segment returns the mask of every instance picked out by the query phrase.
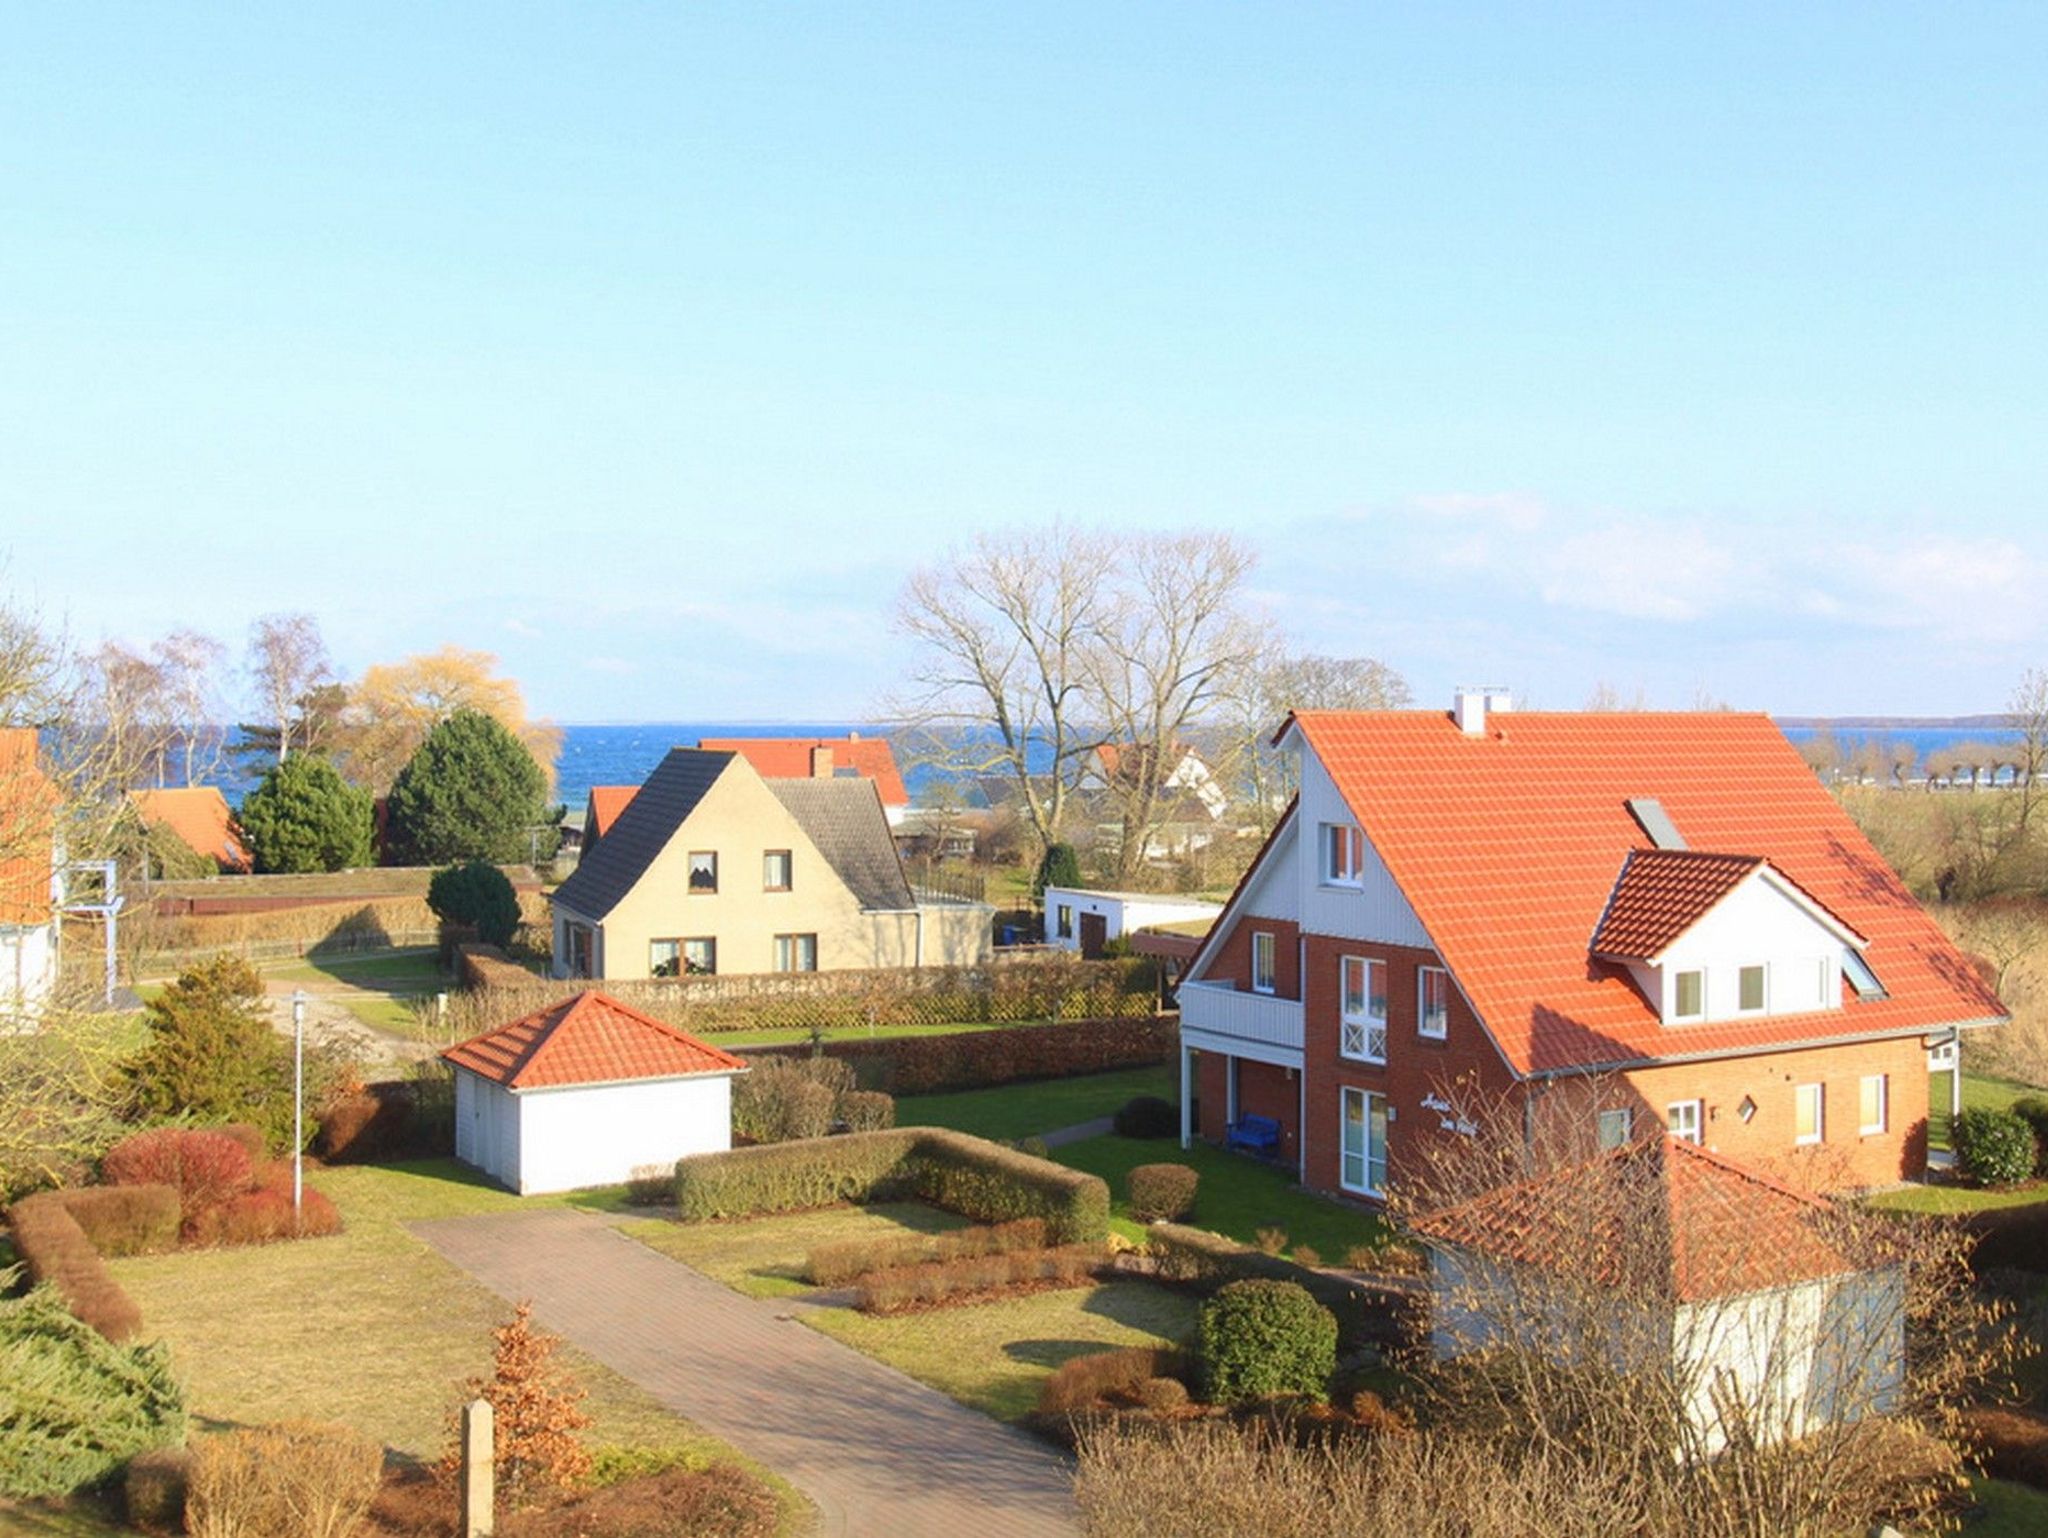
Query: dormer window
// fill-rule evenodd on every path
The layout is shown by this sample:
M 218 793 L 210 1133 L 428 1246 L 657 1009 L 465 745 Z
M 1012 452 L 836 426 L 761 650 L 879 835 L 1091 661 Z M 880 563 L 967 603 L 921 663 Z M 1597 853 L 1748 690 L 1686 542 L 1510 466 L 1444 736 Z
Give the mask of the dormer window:
M 1742 1012 L 1760 1012 L 1766 1008 L 1766 970 L 1764 965 L 1743 965 L 1739 974 L 1738 1009 Z
M 1673 986 L 1673 1019 L 1695 1019 L 1704 1015 L 1705 1001 L 1704 973 L 1698 969 L 1676 973 Z
M 1357 886 L 1362 882 L 1363 858 L 1363 837 L 1360 828 L 1352 824 L 1322 824 L 1321 829 L 1322 861 L 1321 879 L 1324 885 Z

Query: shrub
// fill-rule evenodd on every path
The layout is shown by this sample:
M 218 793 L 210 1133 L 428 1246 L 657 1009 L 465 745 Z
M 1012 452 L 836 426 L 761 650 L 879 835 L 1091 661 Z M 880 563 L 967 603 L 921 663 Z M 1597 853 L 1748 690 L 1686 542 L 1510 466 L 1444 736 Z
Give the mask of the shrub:
M 1046 847 L 1034 876 L 1032 897 L 1042 900 L 1046 886 L 1053 886 L 1071 889 L 1080 887 L 1082 878 L 1077 854 L 1073 845 L 1065 842 L 1053 842 Z
M 1193 1211 L 1199 1180 L 1198 1173 L 1190 1166 L 1168 1163 L 1137 1165 L 1128 1174 L 1130 1216 L 1137 1222 L 1177 1221 L 1188 1216 Z
M 1091 1408 L 1116 1395 L 1134 1395 L 1144 1383 L 1165 1377 L 1177 1378 L 1187 1369 L 1181 1352 L 1168 1347 L 1136 1347 L 1088 1353 L 1068 1359 L 1053 1371 L 1041 1386 L 1038 1407 L 1042 1412 L 1067 1412 Z
M 478 859 L 438 870 L 430 880 L 426 902 L 442 923 L 469 926 L 485 944 L 501 947 L 509 943 L 521 920 L 518 896 L 510 880 L 498 866 L 486 860 Z
M 857 1132 L 888 1129 L 895 1125 L 896 1109 L 894 1098 L 889 1094 L 877 1091 L 849 1090 L 839 1098 L 839 1116 L 848 1131 Z
M 463 1402 L 483 1397 L 493 1407 L 494 1459 L 500 1501 L 513 1508 L 578 1487 L 590 1474 L 590 1457 L 577 1434 L 591 1423 L 580 1406 L 587 1394 L 553 1358 L 561 1339 L 531 1325 L 531 1301 L 521 1301 L 509 1320 L 493 1329 L 493 1376 L 471 1380 L 462 1393 Z M 460 1411 L 450 1415 L 450 1446 L 441 1463 L 442 1472 L 452 1478 L 461 1467 Z
M 1174 1021 L 1149 1018 L 1077 1020 L 1054 1024 L 1007 1026 L 1001 1029 L 877 1040 L 852 1039 L 823 1043 L 823 1056 L 852 1064 L 861 1083 L 902 1096 L 947 1092 L 1153 1065 L 1170 1059 L 1177 1039 Z M 811 1051 L 805 1048 L 749 1050 L 750 1062 Z M 1171 1131 L 1179 1129 L 1177 1110 Z
M 73 1314 L 52 1289 L 38 1288 L 21 1298 L 0 1300 L 0 1494 L 24 1498 L 60 1496 L 105 1479 L 136 1454 L 182 1441 L 186 1429 L 182 1398 L 164 1346 L 118 1347 Z
M 1260 1252 L 1268 1256 L 1277 1257 L 1287 1247 L 1288 1235 L 1286 1228 L 1275 1225 L 1261 1225 L 1255 1229 L 1255 1245 Z
M 1133 1395 L 1141 1406 L 1156 1413 L 1170 1412 L 1188 1406 L 1191 1397 L 1185 1384 L 1175 1377 L 1156 1377 L 1139 1384 Z
M 128 1524 L 150 1533 L 171 1534 L 183 1533 L 191 1454 L 185 1447 L 165 1447 L 143 1452 L 130 1460 L 123 1473 L 123 1500 Z
M 102 1163 L 103 1176 L 111 1185 L 166 1185 L 178 1192 L 183 1218 L 188 1222 L 253 1185 L 253 1165 L 247 1149 L 233 1138 L 218 1131 L 160 1127 L 131 1136 L 109 1150 Z
M 1180 1110 L 1173 1103 L 1158 1096 L 1140 1095 L 1129 1100 L 1113 1114 L 1112 1124 L 1116 1135 L 1137 1139 L 1158 1139 L 1178 1135 L 1180 1130 Z
M 69 1188 L 57 1193 L 63 1206 L 101 1257 L 121 1257 L 174 1249 L 180 1233 L 181 1207 L 178 1192 L 166 1184 Z
M 1015 1141 L 1011 1146 L 1019 1152 L 1035 1158 L 1044 1159 L 1049 1157 L 1050 1147 L 1042 1136 L 1030 1135 Z
M 345 1538 L 361 1524 L 378 1492 L 383 1452 L 376 1442 L 345 1426 L 292 1421 L 202 1438 L 193 1450 L 187 1488 L 187 1531 L 195 1538 Z
M 185 1116 L 257 1124 L 277 1147 L 288 1144 L 294 1107 L 289 1046 L 273 1030 L 265 1004 L 262 980 L 246 961 L 222 954 L 185 971 L 146 1007 L 149 1040 L 126 1067 L 134 1110 L 144 1119 L 161 1120 Z M 309 1053 L 309 1101 L 317 1105 L 323 1096 L 312 1066 L 323 1060 Z
M 805 1275 L 815 1285 L 832 1287 L 846 1284 L 872 1272 L 926 1262 L 1045 1247 L 1046 1224 L 1041 1218 L 1029 1218 L 996 1225 L 970 1228 L 939 1234 L 917 1234 L 841 1241 L 815 1247 L 807 1258 Z
M 651 1538 L 655 1535 L 687 1535 L 691 1538 L 774 1538 L 780 1515 L 773 1493 L 757 1479 L 732 1464 L 715 1464 L 700 1469 L 676 1468 L 615 1483 L 552 1509 L 512 1516 L 498 1526 L 499 1538 Z
M 674 1190 L 674 1164 L 636 1165 L 630 1173 L 626 1185 L 626 1196 L 629 1203 L 638 1206 L 658 1206 L 669 1200 Z
M 2027 1124 L 2033 1135 L 2035 1147 L 2034 1174 L 2048 1177 L 2048 1097 L 2029 1095 L 2016 1099 L 2008 1109 Z
M 385 1111 L 384 1103 L 375 1095 L 366 1090 L 335 1098 L 318 1115 L 315 1145 L 323 1157 L 335 1162 L 366 1159 L 373 1156 L 379 1142 L 372 1129 Z
M 1235 1280 L 1266 1279 L 1290 1282 L 1300 1286 L 1338 1318 L 1342 1345 L 1347 1351 L 1363 1345 L 1392 1346 L 1409 1340 L 1416 1323 L 1410 1316 L 1412 1301 L 1336 1274 L 1314 1270 L 1203 1230 L 1175 1224 L 1154 1224 L 1147 1232 L 1147 1251 L 1156 1259 L 1161 1280 L 1212 1292 Z
M 138 1333 L 143 1322 L 140 1310 L 108 1271 L 100 1255 L 66 1208 L 61 1193 L 45 1192 L 16 1202 L 8 1213 L 12 1241 L 34 1280 L 51 1286 L 74 1316 L 113 1343 L 126 1342 Z
M 453 1082 L 446 1064 L 431 1060 L 416 1064 L 407 1080 L 381 1081 L 323 1102 L 314 1145 L 328 1162 L 365 1162 L 402 1157 L 433 1157 L 453 1150 Z
M 494 716 L 463 707 L 435 724 L 398 773 L 388 792 L 385 838 L 387 856 L 393 863 L 438 865 L 478 859 L 499 862 L 526 860 L 533 851 L 529 830 L 547 825 L 546 775 L 530 750 Z M 552 856 L 554 835 L 550 829 L 539 852 Z
M 734 1131 L 760 1144 L 822 1137 L 831 1131 L 843 1097 L 854 1088 L 853 1066 L 836 1058 L 764 1056 L 750 1060 L 750 1071 L 734 1080 L 732 1094 L 732 1122 Z
M 1322 1262 L 1322 1257 L 1319 1251 L 1310 1245 L 1298 1244 L 1293 1247 L 1291 1258 L 1295 1264 L 1310 1269 L 1320 1268 Z
M 295 753 L 267 771 L 262 781 L 244 797 L 236 819 L 247 839 L 257 871 L 264 873 L 298 873 L 336 871 L 372 863 L 373 798 L 368 790 L 349 785 L 329 761 L 314 752 Z
M 1199 1352 L 1205 1396 L 1213 1403 L 1234 1404 L 1278 1394 L 1302 1394 L 1321 1400 L 1335 1366 L 1337 1335 L 1336 1318 L 1296 1283 L 1266 1280 L 1247 1280 L 1226 1285 L 1202 1307 L 1198 1328 Z
M 1073 1245 L 1045 1249 L 1012 1251 L 928 1262 L 871 1273 L 861 1279 L 854 1305 L 862 1311 L 885 1314 L 970 1301 L 1018 1287 L 1070 1287 L 1088 1284 L 1103 1261 L 1104 1251 L 1100 1245 Z
M 2048 1417 L 2006 1408 L 1983 1407 L 1967 1411 L 1965 1425 L 1981 1451 L 1981 1466 L 1993 1477 L 2016 1481 L 2040 1489 L 2048 1489 Z
M 253 1162 L 261 1162 L 269 1152 L 264 1132 L 249 1122 L 229 1122 L 216 1127 L 211 1130 L 236 1142 L 244 1148 Z
M 2033 1132 L 2027 1123 L 2011 1112 L 1979 1107 L 1966 1108 L 1954 1120 L 1953 1138 L 1960 1168 L 1976 1184 L 1990 1186 L 2012 1185 L 2028 1178 L 2034 1170 L 2036 1153 Z
M 188 1242 L 206 1247 L 230 1247 L 327 1236 L 342 1232 L 342 1218 L 330 1199 L 311 1187 L 303 1188 L 301 1209 L 295 1216 L 288 1181 L 281 1190 L 273 1184 L 238 1195 L 202 1213 L 187 1229 Z
M 944 1128 L 900 1128 L 828 1139 L 745 1148 L 685 1158 L 677 1166 L 676 1192 L 679 1216 L 688 1221 L 803 1210 L 840 1203 L 913 1197 L 985 1223 L 1037 1216 L 1047 1222 L 1047 1238 L 1061 1244 L 1102 1242 L 1108 1231 L 1108 1190 L 1102 1179 Z

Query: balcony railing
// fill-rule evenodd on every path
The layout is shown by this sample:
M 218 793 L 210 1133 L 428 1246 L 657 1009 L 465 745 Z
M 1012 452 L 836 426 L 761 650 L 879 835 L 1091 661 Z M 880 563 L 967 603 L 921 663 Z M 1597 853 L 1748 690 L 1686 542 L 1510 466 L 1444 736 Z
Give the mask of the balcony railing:
M 1299 1001 L 1235 989 L 1216 983 L 1186 982 L 1178 990 L 1183 1027 L 1298 1051 L 1303 1047 L 1303 1007 Z

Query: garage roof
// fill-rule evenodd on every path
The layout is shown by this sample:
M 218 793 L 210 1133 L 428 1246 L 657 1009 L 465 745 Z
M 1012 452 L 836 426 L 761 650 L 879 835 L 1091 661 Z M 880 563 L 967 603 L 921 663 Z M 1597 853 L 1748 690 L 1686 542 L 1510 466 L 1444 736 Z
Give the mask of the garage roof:
M 596 990 L 586 990 L 449 1048 L 440 1055 L 449 1062 L 513 1090 L 539 1089 L 746 1071 L 745 1061 Z

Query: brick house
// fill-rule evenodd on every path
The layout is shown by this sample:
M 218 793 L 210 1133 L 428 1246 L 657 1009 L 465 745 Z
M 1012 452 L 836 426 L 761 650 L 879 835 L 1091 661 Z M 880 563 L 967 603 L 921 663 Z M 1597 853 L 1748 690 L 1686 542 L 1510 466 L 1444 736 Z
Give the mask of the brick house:
M 1472 1135 L 1469 1107 L 1519 1103 L 1524 1119 L 1607 1148 L 1663 1131 L 1748 1164 L 1841 1189 L 1886 1184 L 1920 1172 L 1927 1156 L 1928 1057 L 1966 1029 L 2004 1022 L 2004 1010 L 1766 716 L 1741 713 L 1513 713 L 1504 695 L 1466 692 L 1453 711 L 1297 712 L 1274 739 L 1300 759 L 1300 793 L 1217 920 L 1181 987 L 1183 1137 L 1219 1138 L 1242 1115 L 1270 1116 L 1281 1125 L 1279 1153 L 1312 1189 L 1380 1201 L 1427 1139 Z

